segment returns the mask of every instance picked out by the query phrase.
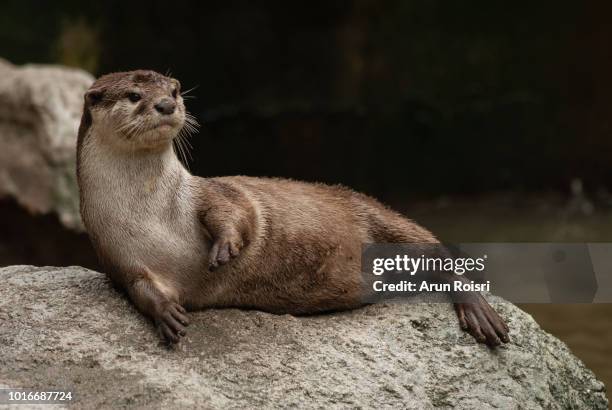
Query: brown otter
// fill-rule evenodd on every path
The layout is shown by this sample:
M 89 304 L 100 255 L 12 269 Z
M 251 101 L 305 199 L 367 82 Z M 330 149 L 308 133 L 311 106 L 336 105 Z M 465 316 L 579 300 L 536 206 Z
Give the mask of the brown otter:
M 191 175 L 183 166 L 173 150 L 173 141 L 192 121 L 186 112 L 178 81 L 155 72 L 139 70 L 102 76 L 87 90 L 77 144 L 77 168 L 82 218 L 99 257 L 113 281 L 126 291 L 138 310 L 153 319 L 166 339 L 176 344 L 184 334 L 188 321 L 185 311 L 213 307 L 245 307 L 280 313 L 303 314 L 355 308 L 363 304 L 360 262 L 362 243 L 437 243 L 436 238 L 428 231 L 369 197 L 343 187 L 276 179 L 245 177 L 202 178 Z M 479 293 L 472 293 L 467 303 L 454 301 L 461 326 L 479 341 L 494 345 L 508 341 L 508 327 Z M 450 274 L 440 280 L 458 279 Z

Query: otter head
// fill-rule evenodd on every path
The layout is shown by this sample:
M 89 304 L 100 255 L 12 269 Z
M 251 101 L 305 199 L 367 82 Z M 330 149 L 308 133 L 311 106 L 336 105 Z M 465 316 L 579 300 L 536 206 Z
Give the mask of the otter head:
M 180 83 L 176 80 L 153 71 L 139 70 L 135 71 L 108 74 L 97 79 L 86 93 L 83 117 L 79 134 L 80 143 L 87 133 L 90 138 L 100 139 L 99 143 L 118 149 L 129 151 L 160 149 L 168 147 L 186 123 L 186 111 L 180 91 Z

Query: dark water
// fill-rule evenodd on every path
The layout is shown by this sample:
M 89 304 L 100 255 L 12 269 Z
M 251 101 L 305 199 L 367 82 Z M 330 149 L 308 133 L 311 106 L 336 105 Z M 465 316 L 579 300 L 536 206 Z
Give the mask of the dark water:
M 565 342 L 568 346 L 596 375 L 607 387 L 612 386 L 612 304 L 569 304 L 565 305 L 541 304 L 523 304 L 518 306 L 531 314 L 538 323 L 547 331 Z
M 506 195 L 491 195 L 478 198 L 460 199 L 442 199 L 416 202 L 402 209 L 403 213 L 430 229 L 443 241 L 456 242 L 485 241 L 498 242 L 612 242 L 612 208 L 581 198 L 568 199 L 557 196 L 531 198 Z M 530 313 L 542 328 L 565 342 L 575 355 L 585 363 L 607 387 L 612 386 L 612 304 L 520 304 L 520 308 Z

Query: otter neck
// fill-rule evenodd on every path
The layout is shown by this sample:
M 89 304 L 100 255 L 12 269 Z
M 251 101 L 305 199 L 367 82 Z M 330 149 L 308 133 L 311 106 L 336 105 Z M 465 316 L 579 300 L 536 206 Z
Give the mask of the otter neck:
M 99 207 L 101 203 L 109 204 L 114 201 L 115 205 L 121 204 L 129 209 L 141 209 L 148 206 L 163 207 L 173 202 L 177 195 L 181 195 L 191 176 L 178 159 L 173 149 L 171 142 L 165 147 L 154 150 L 127 151 L 119 150 L 103 143 L 103 139 L 99 138 L 95 135 L 90 135 L 82 147 L 79 184 L 81 191 L 81 204 L 85 220 L 90 212 Z

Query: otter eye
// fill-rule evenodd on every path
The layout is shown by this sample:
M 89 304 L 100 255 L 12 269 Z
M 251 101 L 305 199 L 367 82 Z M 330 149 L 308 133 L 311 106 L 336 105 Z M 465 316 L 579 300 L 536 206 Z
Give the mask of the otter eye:
M 173 98 L 177 98 L 178 92 L 177 88 L 175 88 L 172 90 L 172 94 Z
M 134 103 L 139 101 L 142 98 L 140 94 L 135 92 L 131 92 L 129 93 L 128 94 L 128 99 L 132 102 Z

